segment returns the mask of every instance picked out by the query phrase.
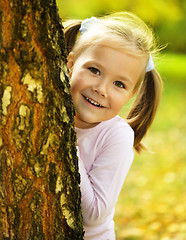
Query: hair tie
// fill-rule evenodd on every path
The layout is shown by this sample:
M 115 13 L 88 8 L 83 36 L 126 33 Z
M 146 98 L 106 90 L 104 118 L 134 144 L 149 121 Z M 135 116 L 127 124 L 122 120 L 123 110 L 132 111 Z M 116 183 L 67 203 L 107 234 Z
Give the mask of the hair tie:
M 151 71 L 155 68 L 153 60 L 151 54 L 150 54 L 148 63 L 146 68 L 146 72 L 150 72 Z
M 98 18 L 94 17 L 90 17 L 92 18 L 88 18 L 82 21 L 81 26 L 79 30 L 82 35 L 85 31 L 87 31 L 90 25 L 96 23 L 100 23 L 101 22 Z

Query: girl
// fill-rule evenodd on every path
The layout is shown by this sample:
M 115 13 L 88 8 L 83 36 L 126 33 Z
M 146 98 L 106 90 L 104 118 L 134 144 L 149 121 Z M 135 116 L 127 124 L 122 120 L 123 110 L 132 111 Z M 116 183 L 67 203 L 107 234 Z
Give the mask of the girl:
M 153 120 L 160 100 L 162 85 L 161 79 L 154 67 L 151 54 L 155 52 L 155 46 L 153 36 L 151 31 L 142 20 L 132 14 L 123 12 L 111 15 L 98 19 L 94 17 L 83 21 L 77 20 L 68 21 L 64 25 L 64 30 L 68 54 L 68 62 L 69 74 L 71 78 L 71 92 L 76 112 L 75 119 L 75 124 L 77 135 L 77 145 L 79 161 L 79 169 L 81 177 L 81 181 L 80 186 L 82 194 L 82 209 L 85 233 L 85 239 L 89 240 L 115 240 L 114 225 L 113 219 L 115 206 L 126 176 L 133 161 L 133 147 L 139 153 L 144 147 L 141 142 Z M 137 96 L 131 108 L 125 121 L 118 116 L 121 109 L 134 95 Z

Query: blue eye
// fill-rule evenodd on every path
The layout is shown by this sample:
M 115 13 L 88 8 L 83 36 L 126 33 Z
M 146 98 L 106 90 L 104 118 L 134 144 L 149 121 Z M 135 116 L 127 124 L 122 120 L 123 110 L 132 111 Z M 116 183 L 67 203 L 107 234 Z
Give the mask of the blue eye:
M 125 88 L 125 86 L 122 82 L 118 81 L 115 81 L 114 84 L 116 86 L 119 88 Z
M 100 75 L 100 71 L 96 68 L 92 67 L 87 68 L 94 74 L 96 75 Z

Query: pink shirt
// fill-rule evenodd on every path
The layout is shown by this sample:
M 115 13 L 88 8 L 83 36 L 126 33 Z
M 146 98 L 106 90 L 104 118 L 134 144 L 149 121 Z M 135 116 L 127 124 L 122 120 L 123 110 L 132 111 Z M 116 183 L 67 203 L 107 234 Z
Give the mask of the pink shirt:
M 109 120 L 102 122 L 95 127 L 87 129 L 82 129 L 76 128 L 78 142 L 77 145 L 79 161 L 79 169 L 81 177 L 81 181 L 80 185 L 82 196 L 82 208 L 85 236 L 86 240 L 115 240 L 114 223 L 113 218 L 114 216 L 115 206 L 126 176 L 132 163 L 134 155 L 133 150 L 134 132 L 128 124 L 118 116 L 117 116 Z

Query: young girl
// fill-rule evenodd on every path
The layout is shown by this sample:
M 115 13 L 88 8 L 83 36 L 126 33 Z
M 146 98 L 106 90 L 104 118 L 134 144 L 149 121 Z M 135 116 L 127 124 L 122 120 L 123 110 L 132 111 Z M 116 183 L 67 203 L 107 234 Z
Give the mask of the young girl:
M 113 221 L 115 206 L 126 176 L 132 163 L 134 154 L 133 147 L 138 153 L 144 148 L 141 142 L 153 120 L 160 100 L 162 85 L 161 79 L 154 67 L 151 54 L 156 51 L 152 32 L 141 19 L 132 14 L 124 12 L 106 16 L 99 19 L 93 17 L 84 21 L 76 20 L 69 21 L 64 24 L 64 29 L 68 54 L 68 66 L 71 79 L 71 92 L 76 112 L 75 119 L 75 124 L 77 135 L 77 145 L 79 161 L 79 169 L 81 177 L 82 207 L 85 235 L 85 239 L 89 240 L 115 240 L 114 225 Z M 136 98 L 131 108 L 125 121 L 118 116 L 121 109 L 135 94 Z

